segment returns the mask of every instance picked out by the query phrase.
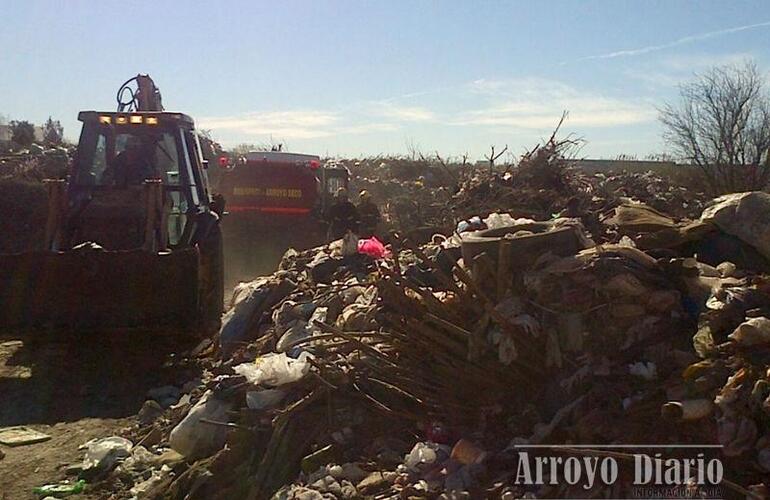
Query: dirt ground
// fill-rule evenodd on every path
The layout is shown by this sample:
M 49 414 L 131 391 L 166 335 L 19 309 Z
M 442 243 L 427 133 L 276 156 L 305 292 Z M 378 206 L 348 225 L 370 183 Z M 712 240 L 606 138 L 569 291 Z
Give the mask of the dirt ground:
M 0 335 L 0 428 L 23 425 L 45 433 L 53 437 L 47 442 L 17 447 L 0 446 L 5 455 L 0 461 L 0 500 L 34 499 L 32 487 L 65 479 L 65 466 L 80 462 L 84 453 L 77 448 L 92 438 L 118 435 L 133 423 L 133 418 L 144 402 L 148 389 L 169 384 L 180 385 L 196 376 L 194 369 L 180 369 L 176 361 L 184 351 L 192 347 L 192 342 L 153 334 L 143 339 L 139 331 L 100 337 L 94 334 L 79 336 L 72 335 L 27 337 L 15 335 Z M 77 498 L 99 498 L 93 494 Z
M 305 249 L 325 244 L 325 229 L 320 223 L 309 220 L 287 219 L 283 220 L 276 218 L 270 221 L 251 218 L 237 214 L 226 215 L 223 221 L 225 269 L 225 286 L 226 296 L 241 281 L 253 280 L 257 277 L 272 274 L 277 269 L 284 254 L 289 248 Z

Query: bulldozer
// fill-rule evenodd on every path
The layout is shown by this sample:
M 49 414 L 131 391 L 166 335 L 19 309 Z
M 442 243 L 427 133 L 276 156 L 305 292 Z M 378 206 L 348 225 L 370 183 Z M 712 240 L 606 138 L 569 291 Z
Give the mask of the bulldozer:
M 224 280 L 223 244 L 220 217 L 224 212 L 224 200 L 210 194 L 206 169 L 193 119 L 182 113 L 164 111 L 160 91 L 148 75 L 139 74 L 122 84 L 117 95 L 118 106 L 116 112 L 82 111 L 78 116 L 82 129 L 67 179 L 47 180 L 48 208 L 44 242 L 39 250 L 0 256 L 0 329 L 59 328 L 76 330 L 149 328 L 194 334 L 206 333 L 218 327 L 224 303 Z

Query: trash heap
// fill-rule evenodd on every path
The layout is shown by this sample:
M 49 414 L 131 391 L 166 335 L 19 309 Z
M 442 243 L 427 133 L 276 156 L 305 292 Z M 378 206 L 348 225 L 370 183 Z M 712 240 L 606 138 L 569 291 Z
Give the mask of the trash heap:
M 14 154 L 0 156 L 0 180 L 10 179 L 36 181 L 40 181 L 47 178 L 66 178 L 67 170 L 70 155 L 67 149 L 62 147 L 43 150 L 41 146 L 33 145 L 38 148 L 35 152 L 26 151 Z
M 588 174 L 576 168 L 571 160 L 579 150 L 580 141 L 557 139 L 554 134 L 548 141 L 523 154 L 515 164 L 497 166 L 441 163 L 437 160 L 393 158 L 343 162 L 351 170 L 354 189 L 366 189 L 381 208 L 388 227 L 421 242 L 427 242 L 433 233 L 450 231 L 461 221 L 475 216 L 486 217 L 491 213 L 504 212 L 516 218 L 523 217 L 545 220 L 555 215 L 569 212 L 572 217 L 580 216 L 597 241 L 605 241 L 594 221 L 619 205 L 631 202 L 640 202 L 677 220 L 698 218 L 704 206 L 705 195 L 697 190 L 677 184 L 675 180 L 650 171 L 642 173 L 614 172 Z
M 454 214 L 447 207 L 456 189 L 457 180 L 461 174 L 455 166 L 443 166 L 432 164 L 425 160 L 408 160 L 400 158 L 389 158 L 384 161 L 359 161 L 346 164 L 351 172 L 351 184 L 355 190 L 366 190 L 381 208 L 385 225 L 390 229 L 407 234 L 426 228 L 433 232 L 451 229 L 456 222 Z
M 595 173 L 590 179 L 594 196 L 606 199 L 617 199 L 622 198 L 640 200 L 654 209 L 658 210 L 676 218 L 697 218 L 703 210 L 705 198 L 704 194 L 687 187 L 677 185 L 671 181 L 651 171 L 641 173 Z
M 155 391 L 137 416 L 137 424 L 124 435 L 88 444 L 78 475 L 96 492 L 139 498 L 574 498 L 588 495 L 581 484 L 521 485 L 516 480 L 522 446 L 547 445 L 562 456 L 607 456 L 602 450 L 569 447 L 582 444 L 720 445 L 728 493 L 762 498 L 770 484 L 770 267 L 770 194 L 739 193 L 714 200 L 696 220 L 668 213 L 662 208 L 681 199 L 663 185 L 643 193 L 661 201 L 658 210 L 630 196 L 640 196 L 636 186 L 623 190 L 607 177 L 598 185 L 566 167 L 565 154 L 571 144 L 552 139 L 520 160 L 515 172 L 469 171 L 451 200 L 460 222 L 425 242 L 404 232 L 385 249 L 379 241 L 343 239 L 315 249 L 286 252 L 276 273 L 236 287 L 219 333 L 185 356 L 199 366 L 202 375 L 181 389 Z M 628 499 L 631 479 L 625 477 L 593 494 Z M 615 450 L 611 456 L 628 461 L 632 456 Z
M 559 140 L 552 136 L 547 142 L 522 155 L 517 164 L 501 172 L 495 170 L 478 168 L 471 171 L 461 180 L 459 189 L 455 195 L 452 204 L 453 209 L 463 218 L 476 214 L 486 215 L 491 212 L 502 211 L 510 213 L 515 217 L 532 217 L 539 220 L 548 219 L 554 214 L 565 209 L 570 199 L 574 198 L 587 207 L 590 197 L 590 185 L 583 174 L 570 165 L 567 158 L 578 143 L 571 140 Z

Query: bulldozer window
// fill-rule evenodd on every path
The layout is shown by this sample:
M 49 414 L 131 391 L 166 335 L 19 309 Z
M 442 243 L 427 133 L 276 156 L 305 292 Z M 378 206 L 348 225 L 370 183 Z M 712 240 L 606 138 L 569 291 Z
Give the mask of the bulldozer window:
M 96 144 L 91 171 L 95 174 L 97 178 L 100 178 L 107 166 L 106 155 L 106 149 L 107 143 L 106 138 L 103 134 L 99 134 Z
M 115 136 L 115 155 L 113 163 L 116 169 L 125 168 L 133 169 L 123 174 L 128 175 L 130 184 L 138 184 L 148 178 L 161 178 L 165 185 L 179 185 L 179 164 L 175 137 L 169 133 L 144 134 L 128 133 L 120 133 Z M 122 162 L 120 158 L 128 158 Z
M 98 186 L 106 186 L 118 184 L 141 184 L 146 179 L 161 179 L 166 186 L 180 186 L 179 156 L 176 136 L 172 132 L 154 131 L 150 132 L 140 129 L 127 132 L 121 130 L 115 131 L 102 128 L 98 130 L 91 129 L 89 134 L 85 129 L 78 148 L 79 162 L 77 177 L 79 183 Z
M 203 157 L 199 147 L 199 143 L 196 136 L 190 131 L 186 131 L 184 135 L 186 144 L 188 148 L 188 152 L 190 157 L 193 177 L 195 181 L 195 185 L 200 199 L 207 199 L 206 184 L 201 176 L 204 174 L 203 170 L 197 166 L 202 165 Z

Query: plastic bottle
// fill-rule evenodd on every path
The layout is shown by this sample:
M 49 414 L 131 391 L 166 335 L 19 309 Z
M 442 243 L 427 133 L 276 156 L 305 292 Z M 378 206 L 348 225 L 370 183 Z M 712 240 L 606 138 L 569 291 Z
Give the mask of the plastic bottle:
M 33 492 L 40 497 L 51 496 L 57 498 L 62 498 L 71 495 L 81 493 L 85 490 L 86 483 L 85 480 L 79 480 L 74 483 L 51 484 L 33 488 Z

